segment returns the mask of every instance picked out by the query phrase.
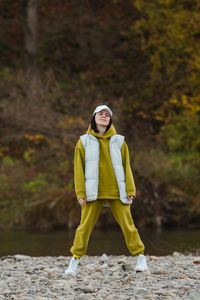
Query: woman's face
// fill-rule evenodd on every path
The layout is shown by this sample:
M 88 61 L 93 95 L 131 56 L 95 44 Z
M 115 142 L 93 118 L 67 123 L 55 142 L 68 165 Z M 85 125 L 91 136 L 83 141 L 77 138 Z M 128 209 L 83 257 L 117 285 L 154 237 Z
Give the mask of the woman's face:
M 96 113 L 95 117 L 95 121 L 97 126 L 107 127 L 109 125 L 110 119 L 110 115 L 108 111 L 106 110 L 101 110 L 100 112 Z

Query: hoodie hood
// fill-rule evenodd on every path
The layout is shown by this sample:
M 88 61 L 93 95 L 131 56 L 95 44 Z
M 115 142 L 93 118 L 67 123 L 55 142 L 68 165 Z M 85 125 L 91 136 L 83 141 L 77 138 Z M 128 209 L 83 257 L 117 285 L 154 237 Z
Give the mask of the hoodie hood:
M 92 131 L 91 126 L 90 124 L 89 127 L 86 133 L 89 134 L 90 134 L 98 138 L 102 138 L 102 139 L 106 138 L 110 138 L 112 136 L 116 134 L 116 130 L 114 126 L 113 125 L 112 123 L 108 131 L 104 133 L 104 135 L 102 136 L 98 134 L 100 133 L 96 133 L 93 129 Z

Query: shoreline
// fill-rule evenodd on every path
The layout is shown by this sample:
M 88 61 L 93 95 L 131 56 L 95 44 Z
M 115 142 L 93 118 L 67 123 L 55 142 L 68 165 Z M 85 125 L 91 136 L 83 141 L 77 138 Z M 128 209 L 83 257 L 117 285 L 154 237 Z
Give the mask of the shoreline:
M 135 272 L 136 257 L 123 255 L 117 256 L 103 254 L 102 256 L 83 256 L 80 260 L 79 268 L 77 276 L 72 276 L 64 279 L 62 275 L 72 257 L 68 256 L 44 256 L 34 257 L 23 255 L 15 255 L 0 258 L 0 300 L 8 299 L 17 300 L 49 300 L 53 299 L 64 300 L 88 300 L 92 299 L 103 300 L 101 299 L 114 300 L 120 299 L 127 300 L 142 300 L 147 299 L 154 300 L 167 299 L 200 300 L 200 254 L 184 254 L 175 252 L 171 255 L 163 256 L 146 256 L 148 261 L 149 271 L 143 272 Z

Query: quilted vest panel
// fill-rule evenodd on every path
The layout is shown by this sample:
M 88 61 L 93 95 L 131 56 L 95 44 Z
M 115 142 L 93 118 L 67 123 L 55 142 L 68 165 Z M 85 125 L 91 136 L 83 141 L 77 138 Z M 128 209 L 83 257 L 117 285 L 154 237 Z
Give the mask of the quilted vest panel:
M 85 134 L 80 137 L 82 143 L 85 150 L 85 177 L 86 193 L 87 201 L 93 201 L 97 199 L 98 195 L 99 170 L 99 143 L 97 138 L 90 134 Z M 130 204 L 131 202 L 127 200 L 126 185 L 125 175 L 123 166 L 122 161 L 121 152 L 121 148 L 124 142 L 124 137 L 115 133 L 110 139 L 109 145 L 111 160 L 114 172 L 117 180 L 120 196 L 120 200 L 125 204 Z

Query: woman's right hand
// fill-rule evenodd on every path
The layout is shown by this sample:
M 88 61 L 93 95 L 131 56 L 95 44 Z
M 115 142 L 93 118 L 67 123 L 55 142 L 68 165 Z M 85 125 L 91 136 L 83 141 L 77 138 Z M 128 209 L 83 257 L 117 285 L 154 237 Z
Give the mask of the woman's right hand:
M 80 205 L 81 206 L 85 206 L 86 204 L 87 203 L 85 198 L 82 198 L 78 200 L 78 201 Z

